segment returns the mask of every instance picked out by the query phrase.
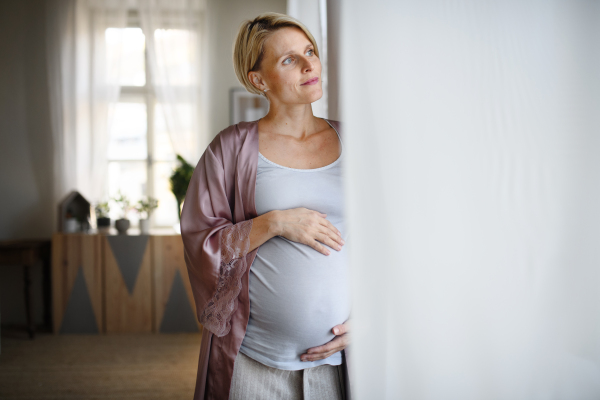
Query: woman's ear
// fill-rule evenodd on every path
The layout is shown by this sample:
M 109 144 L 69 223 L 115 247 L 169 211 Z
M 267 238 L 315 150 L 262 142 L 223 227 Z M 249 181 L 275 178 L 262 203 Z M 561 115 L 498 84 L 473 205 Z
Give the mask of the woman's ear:
M 251 71 L 248 73 L 248 77 L 250 81 L 258 90 L 263 91 L 266 89 L 268 89 L 259 73 L 255 71 Z

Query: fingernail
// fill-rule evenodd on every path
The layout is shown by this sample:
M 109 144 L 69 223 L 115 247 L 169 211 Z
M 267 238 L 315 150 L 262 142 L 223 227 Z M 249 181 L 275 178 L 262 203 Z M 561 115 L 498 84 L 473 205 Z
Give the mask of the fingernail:
M 342 244 L 345 244 L 345 242 L 342 238 Z
M 334 333 L 337 335 L 339 333 L 339 329 L 338 328 L 334 328 Z

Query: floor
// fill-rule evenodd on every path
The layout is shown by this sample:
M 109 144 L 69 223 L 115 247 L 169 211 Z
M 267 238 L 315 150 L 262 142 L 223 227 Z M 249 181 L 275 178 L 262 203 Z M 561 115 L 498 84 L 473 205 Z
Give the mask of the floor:
M 47 332 L 38 332 L 33 340 L 29 339 L 23 327 L 3 327 L 0 339 L 0 400 L 34 399 L 38 400 L 55 399 L 65 400 L 76 399 L 129 399 L 174 399 L 192 400 L 194 391 L 201 335 L 196 333 L 166 334 L 73 335 L 57 335 Z

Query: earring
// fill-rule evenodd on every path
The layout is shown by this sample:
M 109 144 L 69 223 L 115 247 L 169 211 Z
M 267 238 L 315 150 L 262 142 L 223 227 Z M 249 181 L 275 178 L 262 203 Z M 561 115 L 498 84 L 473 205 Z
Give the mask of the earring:
M 268 89 L 264 89 L 265 94 L 266 92 L 266 91 L 270 90 L 267 88 Z

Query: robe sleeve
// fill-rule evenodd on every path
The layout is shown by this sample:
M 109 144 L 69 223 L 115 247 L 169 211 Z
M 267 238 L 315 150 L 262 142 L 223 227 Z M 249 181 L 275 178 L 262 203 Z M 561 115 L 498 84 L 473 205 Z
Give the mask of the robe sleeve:
M 230 320 L 238 305 L 238 296 L 242 288 L 241 279 L 247 268 L 246 256 L 250 245 L 249 236 L 253 219 L 233 223 L 232 208 L 229 203 L 226 187 L 226 178 L 219 141 L 215 140 L 206 149 L 195 169 L 188 187 L 181 215 L 181 231 L 184 247 L 184 256 L 195 301 L 198 320 L 204 327 L 219 337 L 227 335 L 231 328 Z

